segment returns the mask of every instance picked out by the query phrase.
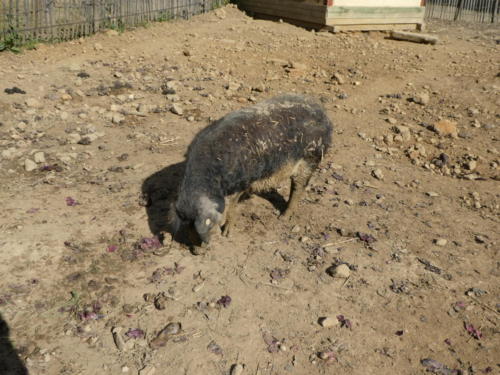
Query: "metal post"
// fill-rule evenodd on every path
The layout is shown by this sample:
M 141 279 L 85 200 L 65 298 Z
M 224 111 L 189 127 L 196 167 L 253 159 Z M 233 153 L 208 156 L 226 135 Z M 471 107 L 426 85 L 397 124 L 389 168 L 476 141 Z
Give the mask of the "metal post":
M 457 6 L 454 18 L 454 21 L 457 21 L 461 13 L 462 8 L 463 4 L 463 1 L 461 0 L 459 0 Z

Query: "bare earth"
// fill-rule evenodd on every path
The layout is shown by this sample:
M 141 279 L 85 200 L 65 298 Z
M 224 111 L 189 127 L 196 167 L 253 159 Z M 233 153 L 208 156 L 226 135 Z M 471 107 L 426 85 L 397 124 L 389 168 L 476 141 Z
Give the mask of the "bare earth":
M 428 31 L 440 37 L 440 43 L 434 46 L 390 40 L 381 32 L 342 34 L 315 33 L 283 23 L 253 20 L 231 6 L 190 20 L 159 24 L 119 34 L 110 31 L 88 39 L 55 45 L 43 45 L 19 55 L 0 53 L 0 202 L 0 313 L 11 332 L 1 339 L 1 374 L 17 374 L 15 368 L 25 365 L 30 374 L 229 374 L 234 363 L 244 365 L 243 374 L 425 374 L 469 374 L 498 373 L 500 353 L 499 162 L 499 28 L 431 24 Z M 183 155 L 193 135 L 213 120 L 233 110 L 284 92 L 311 94 L 323 102 L 335 125 L 334 146 L 314 178 L 296 216 L 289 223 L 278 219 L 279 198 L 255 196 L 241 203 L 231 238 L 217 238 L 209 254 L 194 257 L 185 246 L 166 238 L 162 247 L 152 237 L 164 229 L 167 211 L 182 173 Z M 4 89 L 16 86 L 27 93 L 6 94 Z M 280 193 L 286 198 L 286 183 Z

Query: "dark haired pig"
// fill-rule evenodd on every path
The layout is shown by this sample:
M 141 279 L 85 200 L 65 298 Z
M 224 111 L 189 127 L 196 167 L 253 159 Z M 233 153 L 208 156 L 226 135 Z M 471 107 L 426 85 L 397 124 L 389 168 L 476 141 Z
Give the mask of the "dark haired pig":
M 322 106 L 312 99 L 304 96 L 290 94 L 276 97 L 250 107 L 233 112 L 214 122 L 197 134 L 188 149 L 185 174 L 181 184 L 178 199 L 172 211 L 175 232 L 183 224 L 189 225 L 197 234 L 202 243 L 208 243 L 216 228 L 221 228 L 223 235 L 228 235 L 231 223 L 231 214 L 235 205 L 243 193 L 268 191 L 276 187 L 287 178 L 291 178 L 291 189 L 287 207 L 282 216 L 289 216 L 300 200 L 312 174 L 320 162 L 331 142 L 332 125 Z

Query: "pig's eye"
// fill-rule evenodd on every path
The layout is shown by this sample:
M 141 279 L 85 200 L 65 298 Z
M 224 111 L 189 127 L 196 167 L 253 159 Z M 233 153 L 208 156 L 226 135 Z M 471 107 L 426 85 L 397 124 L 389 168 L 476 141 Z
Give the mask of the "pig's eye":
M 208 217 L 205 221 L 205 225 L 208 226 L 212 225 L 211 224 L 211 221 Z

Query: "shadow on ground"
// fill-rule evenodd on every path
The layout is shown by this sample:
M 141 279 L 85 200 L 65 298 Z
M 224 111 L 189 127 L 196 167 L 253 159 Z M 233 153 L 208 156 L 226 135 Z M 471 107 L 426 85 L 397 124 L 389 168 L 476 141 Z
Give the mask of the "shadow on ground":
M 168 166 L 145 179 L 142 185 L 142 194 L 146 202 L 146 209 L 149 227 L 152 233 L 162 239 L 165 232 L 173 234 L 172 229 L 169 225 L 168 219 L 168 215 L 170 207 L 175 201 L 177 197 L 178 189 L 183 177 L 185 168 L 185 161 Z
M 153 174 L 144 180 L 142 187 L 142 195 L 146 204 L 146 210 L 150 231 L 162 241 L 165 233 L 170 233 L 176 241 L 189 247 L 193 246 L 197 241 L 193 242 L 193 238 L 189 232 L 181 229 L 177 233 L 173 233 L 173 229 L 169 224 L 169 212 L 172 205 L 176 202 L 178 192 L 185 170 L 186 162 L 180 162 L 169 166 Z M 275 208 L 282 212 L 286 209 L 287 201 L 280 194 L 275 191 L 260 193 L 258 195 L 272 203 Z M 250 197 L 246 195 L 241 200 L 245 200 Z
M 28 375 L 28 371 L 19 357 L 9 338 L 9 328 L 7 324 L 3 319 L 0 313 L 0 375 Z

